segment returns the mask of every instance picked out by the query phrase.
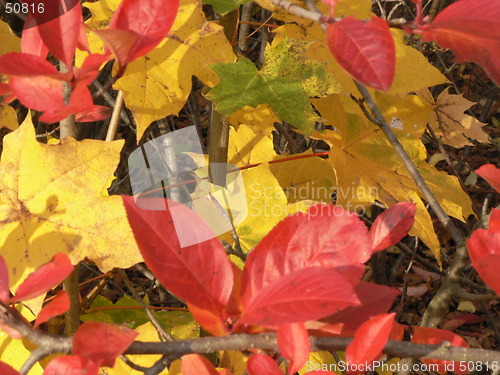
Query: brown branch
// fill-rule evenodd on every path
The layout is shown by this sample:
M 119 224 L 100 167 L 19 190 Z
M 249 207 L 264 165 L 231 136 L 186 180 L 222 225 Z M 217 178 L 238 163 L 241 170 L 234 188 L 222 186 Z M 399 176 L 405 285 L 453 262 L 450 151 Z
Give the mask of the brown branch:
M 225 350 L 264 349 L 271 350 L 277 349 L 277 339 L 275 333 L 264 333 L 260 334 L 238 334 L 221 337 L 207 337 L 190 340 L 180 340 L 172 342 L 134 342 L 123 354 L 160 354 L 168 357 L 169 361 L 190 353 L 205 354 Z M 399 357 L 426 358 L 456 361 L 491 362 L 496 361 L 500 362 L 500 352 L 482 349 L 475 349 L 442 345 L 428 345 L 397 341 L 389 341 L 383 349 L 384 354 Z M 65 337 L 52 335 L 39 330 L 33 330 L 31 326 L 20 317 L 17 311 L 0 303 L 0 320 L 5 324 L 13 328 L 40 348 L 40 352 L 46 354 L 71 352 L 72 346 L 72 337 Z M 310 337 L 311 351 L 327 350 L 332 351 L 344 351 L 353 338 L 336 338 Z

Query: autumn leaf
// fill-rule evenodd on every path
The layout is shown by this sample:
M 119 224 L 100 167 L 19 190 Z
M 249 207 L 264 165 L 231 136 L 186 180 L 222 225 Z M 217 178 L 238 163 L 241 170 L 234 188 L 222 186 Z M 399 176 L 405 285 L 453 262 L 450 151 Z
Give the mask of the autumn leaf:
M 69 137 L 54 145 L 43 145 L 36 140 L 34 128 L 29 114 L 21 127 L 4 138 L 4 148 L 0 164 L 1 175 L 0 186 L 1 193 L 0 218 L 3 227 L 0 236 L 2 253 L 10 267 L 10 287 L 16 289 L 20 281 L 26 278 L 35 268 L 48 261 L 59 251 L 69 255 L 73 263 L 77 263 L 88 256 L 105 272 L 115 267 L 125 268 L 142 260 L 128 223 L 121 198 L 104 196 L 108 182 L 118 163 L 123 141 L 107 142 L 88 140 L 78 142 Z
M 14 109 L 11 107 L 7 105 L 0 105 L 0 128 L 6 127 L 7 128 L 13 131 L 13 130 L 17 129 L 18 125 L 17 120 L 17 115 Z
M 171 114 L 177 115 L 185 103 L 191 90 L 191 81 L 193 75 L 209 86 L 213 86 L 218 83 L 218 77 L 210 68 L 210 64 L 234 61 L 234 55 L 231 47 L 224 34 L 222 27 L 206 20 L 201 7 L 201 1 L 191 0 L 183 0 L 180 5 L 179 12 L 172 28 L 170 37 L 147 55 L 134 61 L 128 65 L 124 75 L 116 83 L 113 87 L 124 91 L 124 97 L 127 107 L 131 109 L 137 124 L 137 138 L 140 139 L 147 127 L 154 121 Z
M 482 123 L 473 117 L 464 113 L 467 110 L 475 103 L 464 98 L 463 94 L 457 95 L 449 94 L 449 88 L 441 93 L 435 102 L 429 90 L 425 89 L 420 92 L 422 98 L 426 100 L 429 104 L 434 106 L 434 110 L 431 114 L 428 121 L 438 137 L 440 137 L 442 142 L 456 148 L 461 148 L 467 145 L 473 145 L 470 139 L 485 143 L 488 142 L 488 134 L 481 128 L 487 124 Z
M 2 41 L 0 45 L 0 56 L 10 52 L 21 52 L 21 44 L 20 40 L 12 31 L 7 23 L 2 20 L 0 22 L 0 33 Z
M 413 225 L 416 207 L 415 205 L 409 202 L 403 202 L 392 206 L 377 217 L 370 229 L 370 233 L 372 242 L 372 248 L 374 252 L 377 251 L 382 250 L 399 242 L 406 235 Z
M 396 51 L 396 67 L 394 80 L 388 94 L 399 95 L 404 95 L 410 92 L 414 92 L 430 86 L 449 82 L 447 78 L 437 69 L 429 63 L 425 56 L 414 48 L 405 44 L 404 33 L 402 30 L 390 29 L 394 40 Z M 305 55 L 309 59 L 326 63 L 326 70 L 334 75 L 345 91 L 357 96 L 360 94 L 354 84 L 352 79 L 339 64 L 331 54 L 325 41 L 325 33 L 316 22 L 311 21 L 303 26 L 292 24 L 287 24 L 278 28 L 273 32 L 276 34 L 274 44 L 286 38 L 308 42 L 310 45 Z M 408 75 L 407 72 L 413 69 L 418 69 L 419 75 Z M 370 12 L 371 5 L 368 1 L 369 5 L 368 12 Z M 341 5 L 340 1 L 337 8 Z
M 464 347 L 468 348 L 469 346 L 463 338 L 451 331 L 435 328 L 415 326 L 411 342 L 413 343 L 424 344 L 439 345 L 446 341 L 451 346 Z M 448 373 L 445 366 L 453 364 L 454 371 L 452 372 L 459 374 L 465 374 L 469 371 L 460 370 L 458 364 L 461 362 L 456 362 L 443 360 L 429 359 L 422 359 L 423 362 L 429 365 L 432 364 L 439 366 L 438 374 L 443 374 Z
M 433 228 L 432 220 L 426 209 L 416 185 L 385 136 L 363 116 L 346 113 L 343 109 L 343 99 L 339 96 L 330 96 L 329 98 L 312 101 L 327 123 L 336 127 L 337 131 L 327 131 L 322 134 L 315 133 L 315 137 L 326 140 L 331 146 L 328 162 L 336 172 L 339 182 L 337 204 L 351 210 L 360 210 L 377 200 L 389 207 L 398 202 L 411 201 L 416 204 L 415 224 L 408 234 L 419 236 L 431 250 L 438 260 L 440 259 L 440 245 Z M 404 125 L 403 130 L 394 130 L 401 133 L 403 146 L 415 163 L 438 200 L 448 214 L 464 221 L 472 212 L 470 198 L 464 193 L 455 177 L 438 171 L 426 162 L 427 153 L 424 146 L 416 136 L 405 136 L 407 132 L 413 135 L 422 134 L 425 130 L 425 122 Z
M 327 43 L 332 53 L 341 66 L 355 79 L 365 85 L 383 91 L 388 91 L 394 79 L 396 58 L 394 42 L 386 21 L 374 16 L 368 21 L 360 21 L 351 16 L 327 25 Z
M 198 354 L 187 354 L 182 357 L 182 373 L 185 375 L 219 375 L 219 374 L 212 363 L 202 356 Z
M 447 7 L 431 22 L 418 28 L 417 32 L 422 34 L 423 41 L 437 41 L 443 48 L 449 48 L 455 53 L 457 62 L 473 61 L 484 67 L 491 78 L 499 85 L 500 81 L 500 65 L 497 57 L 500 50 L 500 39 L 498 35 L 500 28 L 500 9 L 496 0 L 462 0 Z
M 237 63 L 216 64 L 212 67 L 221 79 L 220 83 L 209 92 L 208 97 L 215 102 L 218 110 L 227 116 L 247 105 L 255 107 L 264 103 L 268 104 L 282 121 L 288 122 L 307 133 L 312 132 L 314 123 L 318 118 L 314 113 L 308 101 L 309 96 L 321 97 L 333 92 L 340 92 L 340 87 L 332 75 L 326 72 L 324 64 L 306 59 L 304 55 L 307 50 L 307 43 L 284 39 L 279 43 L 273 43 L 271 47 L 266 49 L 264 65 L 260 71 L 248 58 L 241 57 Z
M 283 375 L 283 372 L 279 368 L 277 363 L 270 357 L 264 354 L 255 353 L 255 354 L 251 355 L 247 363 L 246 367 L 249 375 Z
M 283 277 L 265 284 L 261 289 L 251 294 L 247 292 L 244 297 L 247 297 L 239 323 L 275 327 L 284 324 L 304 322 L 325 317 L 347 307 L 360 304 L 351 284 L 339 271 L 331 268 L 312 266 L 288 273 Z
M 212 5 L 213 8 L 215 12 L 219 13 L 220 15 L 224 15 L 238 8 L 242 5 L 247 3 L 251 0 L 204 0 L 203 3 Z
M 384 314 L 389 310 L 397 296 L 402 293 L 397 289 L 383 285 L 360 281 L 355 287 L 355 292 L 361 303 L 359 306 L 350 306 L 329 317 L 319 320 L 332 325 L 341 324 L 340 336 L 353 336 L 359 327 L 366 321 L 377 315 Z
M 222 246 L 206 223 L 193 211 L 181 204 L 175 206 L 175 211 L 169 207 L 167 201 L 160 199 L 153 198 L 149 201 L 154 203 L 154 207 L 159 207 L 163 204 L 164 210 L 146 210 L 138 207 L 133 197 L 122 196 L 131 226 L 145 262 L 164 287 L 185 301 L 196 319 L 210 332 L 215 335 L 224 335 L 226 328 L 222 312 L 227 303 L 231 292 L 233 276 L 231 266 Z M 174 223 L 174 215 L 182 227 L 188 228 L 190 236 L 194 238 L 203 231 L 202 240 L 194 242 L 188 246 L 181 246 L 178 233 L 180 229 Z
M 125 327 L 97 322 L 84 322 L 78 329 L 73 338 L 73 353 L 86 359 L 104 366 L 113 367 L 116 358 L 126 350 L 134 340 L 137 335 L 135 331 Z M 99 345 L 94 344 L 99 341 Z
M 377 360 L 382 355 L 382 350 L 385 346 L 388 340 L 394 323 L 395 313 L 378 315 L 368 320 L 359 327 L 355 334 L 352 342 L 346 347 L 346 362 L 356 365 L 364 365 Z
M 283 357 L 289 361 L 288 373 L 293 374 L 300 370 L 307 360 L 309 355 L 310 349 L 309 335 L 303 323 L 293 323 L 280 326 L 278 329 L 277 340 L 279 349 Z
M 367 261 L 371 255 L 370 240 L 367 229 L 357 216 L 337 206 L 319 204 L 311 207 L 307 213 L 298 213 L 283 220 L 267 235 L 249 255 L 245 265 L 243 283 L 244 301 L 248 301 L 260 290 L 270 283 L 280 279 L 284 276 L 307 267 L 320 266 L 339 269 L 345 277 L 357 280 L 362 276 L 364 268 L 363 263 Z M 353 248 L 357 251 L 347 251 Z
M 68 294 L 63 290 L 61 290 L 55 295 L 54 299 L 47 303 L 42 309 L 38 315 L 35 322 L 34 327 L 35 329 L 40 325 L 46 322 L 53 317 L 60 315 L 66 312 L 70 307 L 70 299 Z

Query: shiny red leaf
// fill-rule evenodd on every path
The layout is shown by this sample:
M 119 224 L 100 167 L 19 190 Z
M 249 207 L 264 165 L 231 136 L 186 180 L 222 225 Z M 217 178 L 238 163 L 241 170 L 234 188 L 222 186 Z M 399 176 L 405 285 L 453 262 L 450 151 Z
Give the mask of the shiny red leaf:
M 77 331 L 73 340 L 73 353 L 93 362 L 108 367 L 113 367 L 116 359 L 120 355 L 131 345 L 138 333 L 126 327 L 91 321 L 82 324 Z
M 283 372 L 280 370 L 278 365 L 275 360 L 268 356 L 263 354 L 253 354 L 249 359 L 246 364 L 246 368 L 249 375 L 283 375 Z
M 175 20 L 179 6 L 179 0 L 143 0 L 139 1 L 133 0 L 123 0 L 110 22 L 109 29 L 116 29 L 129 31 L 136 35 L 136 41 L 130 49 L 127 56 L 124 60 L 130 62 L 144 55 L 156 47 L 168 34 Z
M 41 266 L 28 276 L 17 289 L 15 296 L 11 300 L 11 302 L 17 302 L 31 299 L 41 295 L 47 292 L 56 286 L 68 276 L 70 275 L 74 268 L 68 256 L 63 253 L 59 253 L 54 256 L 53 260 Z
M 21 48 L 23 53 L 32 54 L 44 59 L 46 58 L 49 51 L 47 46 L 44 43 L 40 34 L 39 30 L 36 26 L 36 21 L 32 15 L 28 15 L 25 21 L 22 35 L 21 44 Z
M 79 86 L 81 84 L 88 85 L 92 83 L 92 82 L 98 75 L 100 70 L 100 66 L 104 63 L 109 60 L 109 56 L 98 54 L 89 54 L 85 59 L 81 67 L 80 68 L 74 67 L 73 70 L 75 80 Z
M 11 366 L 4 362 L 0 361 L 0 374 L 5 375 L 19 375 L 20 373 L 16 370 L 11 367 Z
M 0 254 L 0 302 L 6 303 L 9 300 L 10 296 L 9 277 L 9 273 L 7 265 L 4 258 Z
M 204 357 L 198 354 L 191 354 L 182 356 L 182 371 L 181 369 L 183 375 L 219 375 L 213 364 Z
M 207 313 L 213 317 L 211 326 L 203 326 L 214 335 L 221 335 L 226 332 L 223 314 L 224 309 L 230 297 L 233 281 L 232 266 L 219 240 L 214 236 L 209 240 L 182 248 L 179 241 L 167 201 L 160 199 L 150 199 L 151 205 L 155 207 L 164 207 L 164 210 L 145 210 L 138 207 L 135 202 L 133 197 L 122 196 L 132 230 L 142 255 L 149 268 L 162 284 L 170 291 L 197 309 L 193 314 L 197 319 L 197 313 L 203 313 L 205 321 Z M 195 226 L 197 230 L 212 233 L 206 223 L 194 212 L 182 205 L 176 205 L 176 220 L 180 220 L 188 231 Z
M 415 326 L 411 342 L 413 343 L 424 344 L 439 345 L 446 341 L 448 341 L 452 346 L 469 347 L 466 341 L 458 335 L 450 331 L 434 328 Z M 453 373 L 458 374 L 465 374 L 469 371 L 460 371 L 459 362 L 431 359 L 422 359 L 422 362 L 429 364 L 438 364 L 439 368 L 438 372 L 442 374 L 446 373 L 445 366 L 449 366 L 454 369 Z
M 494 209 L 490 217 L 489 229 L 477 229 L 466 242 L 467 247 L 473 266 L 482 278 L 496 293 L 500 295 L 500 278 L 498 272 L 500 265 L 500 209 Z
M 421 32 L 423 41 L 435 41 L 445 48 L 449 48 L 455 53 L 457 62 L 473 61 L 481 65 L 495 82 L 500 86 L 500 61 L 498 57 L 500 53 L 500 8 L 497 0 L 461 0 L 450 5 L 437 15 L 433 22 L 420 27 L 417 32 Z
M 59 79 L 69 78 L 65 75 L 62 75 L 53 65 L 43 58 L 32 54 L 17 52 L 12 52 L 0 56 L 0 73 L 12 76 L 23 76 L 27 77 L 36 76 L 46 76 Z
M 242 287 L 244 295 L 243 304 L 247 303 L 253 296 L 269 284 L 274 282 L 291 273 L 308 267 L 319 266 L 336 269 L 349 279 L 358 280 L 364 273 L 364 264 L 372 255 L 368 231 L 365 225 L 356 215 L 345 210 L 338 206 L 320 204 L 310 208 L 307 213 L 300 213 L 288 217 L 282 221 L 274 228 L 268 234 L 249 255 L 245 264 Z
M 496 191 L 500 193 L 500 168 L 497 168 L 495 165 L 491 164 L 487 164 L 482 166 L 474 172 L 486 180 Z
M 389 91 L 394 78 L 396 61 L 394 41 L 386 21 L 374 16 L 368 21 L 360 21 L 351 16 L 327 25 L 327 43 L 331 52 L 337 61 L 354 79 L 367 86 L 383 91 Z
M 377 360 L 382 354 L 382 350 L 385 346 L 391 333 L 394 322 L 395 313 L 376 315 L 361 325 L 356 332 L 353 340 L 346 349 L 346 362 L 350 364 L 363 365 Z
M 283 357 L 289 361 L 288 374 L 293 374 L 301 369 L 306 363 L 309 357 L 310 347 L 309 335 L 303 323 L 293 323 L 280 326 L 278 329 L 277 338 L 278 347 Z
M 120 66 L 127 65 L 130 52 L 137 40 L 137 36 L 132 32 L 127 30 L 111 29 L 104 29 L 100 30 L 91 30 L 101 38 L 105 45 L 114 56 L 117 62 Z
M 34 324 L 34 328 L 36 328 L 40 325 L 46 322 L 53 317 L 60 315 L 66 312 L 70 307 L 70 299 L 67 293 L 63 289 L 56 294 L 53 300 L 52 300 L 45 305 L 39 313 Z
M 52 54 L 63 62 L 68 67 L 72 66 L 80 31 L 80 25 L 83 23 L 81 6 L 78 0 L 73 7 L 59 16 L 47 22 L 38 25 L 37 28 L 41 38 Z
M 409 202 L 402 202 L 392 206 L 377 217 L 370 230 L 371 239 L 373 252 L 382 250 L 399 242 L 403 238 L 404 238 L 413 225 L 416 211 L 416 205 Z
M 9 84 L 13 92 L 22 104 L 28 108 L 39 111 L 46 111 L 55 108 L 59 108 L 64 106 L 63 95 L 63 85 L 62 81 L 46 76 L 11 76 L 9 79 Z
M 252 325 L 259 325 L 272 327 L 284 324 L 303 322 L 314 320 L 330 315 L 345 307 L 359 304 L 359 300 L 350 282 L 335 270 L 322 267 L 310 267 L 289 274 L 266 286 L 251 299 L 245 307 L 241 317 L 240 322 Z
M 401 292 L 394 288 L 367 282 L 359 282 L 355 287 L 355 292 L 361 303 L 359 306 L 351 306 L 346 308 L 331 316 L 320 321 L 334 325 L 339 324 L 343 325 L 341 336 L 353 336 L 358 328 L 366 321 L 372 317 L 381 314 L 385 314 L 389 310 L 395 299 Z
M 45 368 L 43 375 L 83 375 L 81 374 L 90 375 L 98 375 L 100 366 L 99 365 L 80 356 L 73 356 L 68 355 L 64 356 L 59 356 L 51 360 L 49 364 Z

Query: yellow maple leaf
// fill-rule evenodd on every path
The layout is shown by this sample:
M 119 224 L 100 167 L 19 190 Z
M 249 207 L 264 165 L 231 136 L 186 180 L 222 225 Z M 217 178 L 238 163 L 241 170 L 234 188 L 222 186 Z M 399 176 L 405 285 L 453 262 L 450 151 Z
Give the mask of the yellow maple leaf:
M 115 267 L 128 268 L 142 259 L 136 245 L 121 198 L 117 196 L 105 196 L 105 188 L 118 163 L 123 141 L 107 142 L 91 140 L 77 141 L 72 138 L 65 138 L 57 145 L 47 145 L 37 142 L 33 125 L 29 114 L 21 127 L 4 138 L 4 148 L 0 163 L 0 222 L 2 226 L 0 233 L 0 251 L 9 266 L 11 287 L 15 289 L 22 280 L 37 267 L 48 261 L 58 252 L 68 253 L 74 264 L 87 257 L 93 260 L 103 272 Z
M 430 115 L 428 120 L 435 133 L 441 138 L 442 142 L 453 147 L 458 148 L 473 144 L 469 139 L 473 139 L 479 142 L 489 142 L 488 135 L 482 128 L 485 124 L 471 116 L 464 113 L 467 110 L 475 103 L 464 98 L 463 94 L 457 95 L 449 94 L 449 88 L 441 93 L 436 102 L 433 98 L 429 90 L 423 90 L 419 93 L 429 104 L 434 106 L 434 110 Z
M 126 104 L 131 109 L 137 124 L 137 138 L 140 139 L 146 129 L 152 122 L 171 114 L 177 115 L 184 105 L 191 90 L 191 81 L 193 75 L 209 86 L 215 86 L 218 82 L 218 76 L 210 69 L 210 65 L 217 63 L 234 62 L 235 56 L 221 26 L 206 20 L 202 8 L 201 1 L 191 0 L 181 0 L 180 8 L 169 38 L 158 47 L 145 56 L 129 64 L 122 78 L 117 81 L 114 87 L 123 91 Z
M 404 32 L 401 30 L 390 29 L 393 35 L 396 48 L 396 69 L 394 81 L 388 94 L 399 95 L 403 95 L 411 92 L 415 92 L 423 88 L 449 82 L 447 78 L 443 75 L 418 51 L 405 43 L 404 38 Z M 337 80 L 347 92 L 359 97 L 359 93 L 352 79 L 337 62 L 331 54 L 325 41 L 326 37 L 324 32 L 317 23 L 312 21 L 301 25 L 291 24 L 283 25 L 275 30 L 276 36 L 274 42 L 277 43 L 286 37 L 288 38 L 302 40 L 311 42 L 311 45 L 306 54 L 310 59 L 328 63 L 326 69 L 335 75 Z M 417 67 L 418 74 L 407 74 Z M 376 90 L 369 90 L 373 93 Z
M 276 154 L 273 147 L 273 141 L 268 137 L 262 133 L 256 134 L 247 124 L 241 124 L 236 131 L 232 126 L 230 130 L 228 149 L 228 162 L 237 166 L 242 167 L 251 164 L 266 162 L 283 157 Z
M 13 339 L 0 329 L 0 347 L 2 348 L 0 352 L 0 361 L 7 363 L 15 369 L 20 370 L 21 368 L 28 359 L 32 353 L 23 345 L 23 340 L 19 339 Z M 29 372 L 30 375 L 40 375 L 43 373 L 43 369 L 40 363 L 36 362 Z
M 416 220 L 410 234 L 418 236 L 431 250 L 437 259 L 440 260 L 440 248 L 438 239 L 433 229 L 432 221 L 419 194 L 418 188 L 390 144 L 381 131 L 362 116 L 344 112 L 340 95 L 334 95 L 326 98 L 315 100 L 314 104 L 327 122 L 335 127 L 336 131 L 327 131 L 323 133 L 315 133 L 315 137 L 326 140 L 331 146 L 330 156 L 328 161 L 335 170 L 338 177 L 337 203 L 347 209 L 363 211 L 377 199 L 388 207 L 398 202 L 411 201 L 417 204 Z M 412 136 L 400 140 L 440 203 L 448 214 L 460 220 L 467 218 L 472 212 L 470 199 L 462 190 L 456 177 L 440 172 L 425 162 L 426 150 L 418 137 Z M 414 133 L 423 133 L 425 124 L 419 123 Z
M 246 125 L 252 129 L 255 134 L 263 134 L 266 136 L 271 137 L 271 132 L 275 130 L 274 123 L 277 122 L 281 122 L 267 104 L 261 104 L 255 108 L 250 106 L 246 106 L 235 112 L 227 118 L 230 124 L 236 129 L 242 124 Z
M 10 28 L 8 24 L 1 20 L 0 21 L 0 39 L 3 43 L 0 43 L 0 55 L 2 55 L 11 52 L 21 52 L 21 39 L 14 34 Z
M 11 130 L 16 130 L 14 129 L 18 128 L 17 117 L 16 111 L 11 107 L 7 105 L 0 105 L 0 128 L 6 127 L 7 128 Z

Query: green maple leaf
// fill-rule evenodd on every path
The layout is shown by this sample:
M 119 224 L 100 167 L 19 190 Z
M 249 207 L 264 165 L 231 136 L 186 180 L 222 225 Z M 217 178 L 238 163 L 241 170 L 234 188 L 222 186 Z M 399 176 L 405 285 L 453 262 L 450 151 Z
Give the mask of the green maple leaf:
M 242 57 L 235 63 L 225 63 L 215 64 L 210 67 L 220 76 L 220 83 L 209 92 L 208 97 L 216 103 L 216 107 L 219 111 L 228 116 L 246 105 L 256 107 L 260 104 L 268 104 L 280 119 L 293 125 L 306 133 L 311 133 L 314 129 L 314 123 L 320 119 L 309 102 L 309 97 L 321 97 L 334 93 L 338 93 L 342 90 L 333 75 L 325 71 L 325 64 L 310 59 L 305 56 L 310 43 L 296 40 L 286 39 L 266 50 L 265 62 L 260 72 L 251 61 L 246 58 Z

